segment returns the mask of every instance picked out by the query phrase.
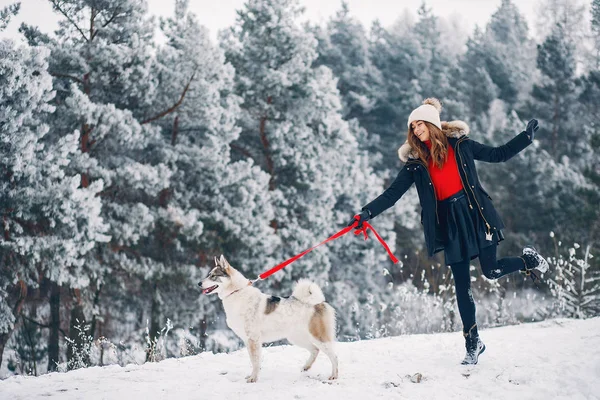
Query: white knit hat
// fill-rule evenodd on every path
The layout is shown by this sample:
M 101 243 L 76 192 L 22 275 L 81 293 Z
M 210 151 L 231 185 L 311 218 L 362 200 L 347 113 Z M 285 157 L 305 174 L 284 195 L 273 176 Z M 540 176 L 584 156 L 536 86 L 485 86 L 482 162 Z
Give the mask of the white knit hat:
M 412 111 L 408 119 L 407 126 L 410 128 L 411 123 L 414 121 L 418 121 L 420 120 L 429 122 L 435 125 L 441 130 L 440 111 L 441 113 L 442 108 L 441 104 L 439 100 L 435 98 L 428 98 L 424 100 L 422 105 Z

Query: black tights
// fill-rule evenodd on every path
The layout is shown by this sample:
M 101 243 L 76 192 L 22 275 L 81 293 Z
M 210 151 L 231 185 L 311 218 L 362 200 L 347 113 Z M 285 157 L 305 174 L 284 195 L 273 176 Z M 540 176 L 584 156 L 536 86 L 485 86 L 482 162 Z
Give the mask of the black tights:
M 457 302 L 463 325 L 463 331 L 468 332 L 470 328 L 476 324 L 476 315 L 475 305 L 471 290 L 470 281 L 470 260 L 465 260 L 450 265 L 454 277 Z M 497 260 L 496 255 L 497 245 L 496 244 L 480 249 L 479 259 L 482 271 L 484 275 L 489 279 L 497 279 L 507 274 L 523 269 L 525 265 L 524 260 L 520 257 L 508 257 Z

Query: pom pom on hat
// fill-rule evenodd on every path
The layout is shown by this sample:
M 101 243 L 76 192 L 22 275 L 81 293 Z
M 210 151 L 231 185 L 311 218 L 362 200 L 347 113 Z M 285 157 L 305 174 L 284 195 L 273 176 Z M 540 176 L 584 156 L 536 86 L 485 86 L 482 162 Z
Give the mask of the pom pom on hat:
M 423 103 L 424 104 L 432 105 L 436 109 L 438 113 L 441 113 L 442 109 L 442 105 L 440 101 L 436 98 L 431 97 L 424 100 Z

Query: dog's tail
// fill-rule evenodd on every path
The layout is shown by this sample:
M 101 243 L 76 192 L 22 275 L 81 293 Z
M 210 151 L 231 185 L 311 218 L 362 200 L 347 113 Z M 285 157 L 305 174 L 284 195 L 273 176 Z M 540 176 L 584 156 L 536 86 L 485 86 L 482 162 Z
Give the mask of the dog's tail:
M 292 296 L 305 303 L 312 305 L 319 304 L 326 301 L 322 291 L 318 285 L 311 281 L 307 279 L 300 279 L 296 284 L 293 291 Z

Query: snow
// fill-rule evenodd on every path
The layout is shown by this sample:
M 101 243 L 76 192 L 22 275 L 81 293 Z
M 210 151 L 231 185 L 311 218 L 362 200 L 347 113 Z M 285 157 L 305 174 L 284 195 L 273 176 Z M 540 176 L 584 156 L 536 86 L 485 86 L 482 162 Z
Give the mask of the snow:
M 336 381 L 327 381 L 330 371 L 330 363 L 324 355 L 320 354 L 312 369 L 303 373 L 299 370 L 308 356 L 308 351 L 292 346 L 274 346 L 263 349 L 263 364 L 258 383 L 248 385 L 243 377 L 250 372 L 250 362 L 245 349 L 228 354 L 203 353 L 199 355 L 139 365 L 96 367 L 61 373 L 53 373 L 37 377 L 15 376 L 0 382 L 0 400 L 49 398 L 70 399 L 170 399 L 174 398 L 279 399 L 324 399 L 341 398 L 345 400 L 378 398 L 409 399 L 600 399 L 600 317 L 586 320 L 555 319 L 542 322 L 482 330 L 481 336 L 487 347 L 477 366 L 459 366 L 464 353 L 461 333 L 450 333 L 404 336 L 355 342 L 338 343 L 337 348 L 340 361 L 340 378 Z M 416 374 L 422 374 L 421 382 L 417 383 Z

